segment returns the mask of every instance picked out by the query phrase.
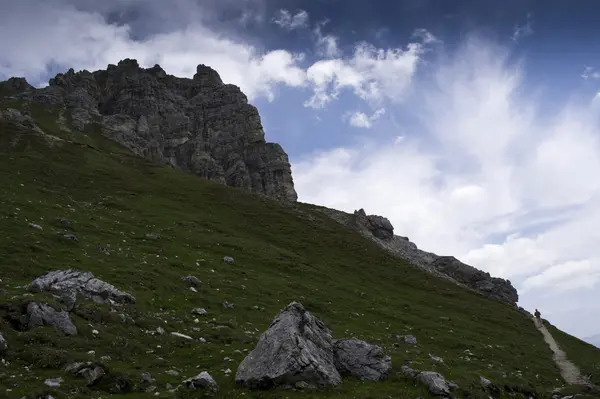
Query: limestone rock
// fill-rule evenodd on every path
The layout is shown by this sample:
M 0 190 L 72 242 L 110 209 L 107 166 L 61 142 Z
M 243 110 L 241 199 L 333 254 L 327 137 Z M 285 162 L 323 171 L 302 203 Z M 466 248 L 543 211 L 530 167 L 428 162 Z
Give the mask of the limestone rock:
M 431 393 L 438 396 L 450 396 L 450 388 L 447 382 L 443 376 L 439 373 L 431 371 L 423 371 L 417 375 L 417 379 L 426 386 Z
M 165 163 L 214 181 L 287 201 L 297 201 L 288 156 L 279 144 L 266 142 L 259 113 L 237 86 L 224 83 L 216 71 L 205 65 L 199 65 L 193 79 L 176 77 L 167 74 L 158 64 L 151 68 L 141 68 L 136 60 L 124 59 L 116 65 L 109 65 L 106 70 L 74 72 L 73 68 L 50 79 L 48 88 L 34 89 L 24 81 L 12 80 L 0 83 L 0 95 L 8 87 L 20 99 L 59 106 L 70 115 L 71 127 L 84 132 L 91 124 L 100 129 L 103 134 L 122 144 L 136 154 L 157 162 Z
M 338 385 L 341 381 L 340 373 L 335 368 L 331 333 L 325 326 L 299 303 L 293 301 L 281 311 L 271 324 L 267 331 L 262 334 L 256 347 L 241 363 L 238 368 L 235 379 L 238 384 L 251 388 L 267 388 L 280 385 L 293 386 L 300 382 L 318 386 Z
M 336 368 L 341 375 L 351 375 L 359 378 L 363 380 L 371 380 L 375 381 L 385 379 L 392 366 L 391 358 L 384 353 L 383 349 L 378 346 L 356 339 L 335 340 L 334 347 L 334 360 Z
M 58 270 L 52 271 L 43 276 L 39 277 L 28 285 L 28 289 L 33 292 L 39 292 L 46 291 L 58 294 L 62 294 L 68 291 L 75 291 L 81 295 L 91 299 L 99 303 L 105 303 L 111 301 L 119 303 L 135 303 L 135 298 L 130 294 L 121 291 L 112 285 L 94 277 L 92 273 L 68 269 L 70 270 Z
M 513 304 L 518 301 L 518 294 L 516 290 L 509 281 L 499 278 L 491 277 L 489 273 L 477 269 L 463 263 L 451 256 L 440 256 L 431 264 L 435 269 L 474 289 L 483 293 L 487 296 L 494 299 Z
M 189 388 L 196 389 L 202 389 L 209 392 L 216 393 L 219 389 L 218 385 L 209 373 L 204 371 L 199 374 L 184 381 L 184 385 Z
M 515 306 L 518 299 L 518 293 L 509 280 L 492 277 L 487 273 L 465 264 L 450 256 L 440 256 L 420 249 L 406 237 L 394 235 L 394 228 L 388 219 L 377 215 L 367 215 L 364 209 L 359 209 L 352 214 L 328 208 L 320 207 L 316 209 L 324 213 L 338 222 L 358 232 L 365 237 L 371 239 L 381 247 L 394 255 L 407 261 L 438 277 L 451 281 L 459 285 L 481 293 L 486 296 Z
M 66 335 L 77 335 L 77 329 L 71 320 L 68 313 L 64 311 L 57 311 L 49 305 L 44 303 L 30 302 L 27 306 L 27 327 L 30 329 L 46 325 L 50 325 L 55 327 Z

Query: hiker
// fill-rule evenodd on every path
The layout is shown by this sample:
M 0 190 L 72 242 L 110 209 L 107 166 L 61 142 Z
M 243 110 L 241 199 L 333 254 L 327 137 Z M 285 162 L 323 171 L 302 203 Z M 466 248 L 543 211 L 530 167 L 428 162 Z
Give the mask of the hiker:
M 538 326 L 541 327 L 542 325 L 541 318 L 541 314 L 538 309 L 536 309 L 534 315 L 535 315 L 535 319 Z

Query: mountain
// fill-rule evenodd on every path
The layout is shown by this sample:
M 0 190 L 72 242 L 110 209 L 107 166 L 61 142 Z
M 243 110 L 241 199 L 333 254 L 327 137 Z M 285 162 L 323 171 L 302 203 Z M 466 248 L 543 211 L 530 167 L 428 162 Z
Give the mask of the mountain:
M 461 398 L 516 397 L 561 397 L 581 393 L 583 397 L 595 397 L 593 384 L 600 385 L 599 350 L 549 325 L 548 329 L 569 358 L 589 379 L 589 385 L 565 386 L 552 352 L 526 312 L 516 309 L 514 293 L 505 286 L 466 267 L 464 276 L 454 259 L 426 254 L 404 238 L 395 236 L 389 220 L 359 211 L 350 215 L 295 201 L 289 165 L 271 160 L 266 142 L 246 136 L 237 99 L 226 105 L 217 96 L 202 98 L 193 92 L 220 93 L 225 89 L 210 88 L 216 78 L 203 66 L 196 80 L 168 80 L 165 91 L 152 90 L 154 79 L 130 60 L 102 72 L 59 74 L 48 88 L 34 89 L 22 78 L 0 83 L 0 394 L 10 398 L 169 397 L 241 397 L 406 398 L 444 396 Z M 231 126 L 231 135 L 213 128 L 187 131 L 192 122 L 178 123 L 218 109 L 220 117 L 203 118 L 213 126 Z M 211 168 L 190 169 L 187 143 L 200 147 Z M 225 146 L 238 159 L 240 180 L 232 178 L 224 151 Z M 200 108 L 168 109 L 182 98 Z M 147 81 L 149 90 L 134 90 L 134 80 Z M 486 278 L 498 286 L 496 290 L 484 291 Z M 172 103 L 162 98 L 175 92 Z M 506 299 L 491 294 L 505 292 Z
M 4 82 L 4 91 L 13 93 L 15 99 L 23 98 L 52 107 L 61 107 L 60 121 L 67 121 L 72 128 L 84 132 L 96 129 L 126 147 L 134 153 L 155 161 L 169 164 L 202 177 L 235 187 L 243 188 L 284 200 L 294 201 L 298 198 L 293 185 L 288 157 L 279 144 L 265 142 L 263 127 L 257 109 L 248 103 L 247 98 L 237 86 L 223 83 L 218 73 L 206 65 L 199 65 L 193 79 L 179 78 L 169 75 L 158 65 L 148 69 L 140 68 L 136 60 L 124 59 L 117 65 L 109 65 L 107 70 L 74 72 L 73 69 L 50 80 L 49 86 L 36 90 L 20 78 Z

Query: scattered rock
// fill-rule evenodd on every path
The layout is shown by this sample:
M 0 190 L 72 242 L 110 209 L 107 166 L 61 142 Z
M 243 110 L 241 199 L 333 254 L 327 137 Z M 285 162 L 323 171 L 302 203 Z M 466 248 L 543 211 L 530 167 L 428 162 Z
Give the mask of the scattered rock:
M 156 233 L 149 233 L 144 236 L 148 239 L 156 240 L 161 238 L 160 234 Z
M 58 233 L 59 238 L 63 240 L 76 242 L 78 243 L 79 241 L 77 237 L 73 234 L 67 233 Z
M 150 373 L 146 372 L 141 375 L 141 382 L 144 383 L 149 383 L 153 381 L 153 379 Z
M 442 363 L 443 365 L 444 361 L 441 357 L 435 356 L 429 353 L 429 358 L 434 361 L 438 363 Z
M 44 382 L 45 385 L 49 387 L 56 388 L 60 387 L 63 380 L 61 377 L 56 378 L 46 379 Z
M 274 386 L 287 385 L 293 386 L 302 381 L 315 386 L 339 385 L 341 381 L 340 375 L 335 367 L 331 334 L 321 321 L 316 318 L 299 303 L 293 301 L 281 311 L 271 324 L 268 330 L 262 334 L 257 345 L 241 363 L 238 368 L 235 379 L 238 384 L 250 388 L 269 388 Z
M 106 373 L 103 367 L 99 365 L 92 367 L 85 367 L 79 370 L 77 374 L 85 378 L 87 385 L 90 386 L 96 384 Z
M 202 308 L 194 308 L 192 311 L 193 314 L 200 315 L 207 315 L 208 313 L 206 309 Z
M 4 354 L 8 348 L 8 346 L 7 342 L 3 336 L 1 332 L 0 334 L 0 355 Z
M 402 374 L 406 376 L 411 378 L 415 378 L 419 373 L 420 372 L 416 370 L 407 365 L 403 365 L 400 369 Z
M 228 301 L 224 301 L 222 304 L 225 309 L 233 309 L 235 306 L 235 304 L 227 302 Z
M 166 334 L 165 333 L 165 332 L 164 328 L 163 328 L 159 326 L 159 327 L 156 328 L 156 332 L 160 335 Z
M 29 223 L 29 226 L 36 229 L 40 230 L 44 230 L 43 229 L 40 225 L 32 223 Z
M 120 303 L 135 303 L 135 298 L 130 294 L 121 291 L 112 285 L 94 277 L 92 273 L 68 269 L 70 270 L 57 270 L 50 272 L 43 276 L 39 277 L 29 284 L 27 288 L 33 292 L 37 292 L 46 291 L 59 294 L 69 291 L 74 290 L 78 293 L 99 303 L 105 303 L 111 300 Z
M 450 388 L 444 377 L 439 373 L 431 371 L 425 371 L 418 374 L 417 377 L 418 380 L 425 385 L 432 394 L 440 396 L 448 396 L 450 393 Z
M 178 376 L 179 374 L 179 372 L 175 370 L 169 370 L 165 371 L 165 374 L 173 376 Z
M 417 340 L 415 336 L 411 335 L 404 335 L 403 338 L 404 342 L 411 345 L 415 345 L 417 344 Z
M 229 264 L 233 264 L 234 262 L 234 258 L 227 256 L 226 255 L 223 259 L 224 262 Z
M 69 314 L 64 311 L 56 311 L 54 308 L 47 304 L 43 303 L 30 302 L 27 306 L 27 326 L 29 330 L 40 326 L 49 325 L 53 326 L 65 334 L 72 336 L 77 334 L 77 329 L 70 319 Z
M 185 386 L 192 389 L 202 389 L 212 393 L 218 392 L 219 388 L 216 382 L 208 372 L 204 371 L 199 374 L 184 381 Z
M 196 277 L 190 275 L 183 278 L 183 281 L 188 283 L 194 286 L 199 286 L 202 284 L 200 280 Z
M 391 358 L 384 353 L 383 349 L 378 346 L 356 339 L 346 339 L 334 341 L 334 357 L 335 367 L 341 375 L 350 375 L 358 377 L 362 380 L 371 380 L 376 381 L 386 378 L 392 365 Z
M 57 218 L 56 221 L 59 225 L 65 228 L 72 228 L 73 224 L 73 221 L 65 218 Z
M 170 334 L 173 336 L 186 339 L 189 340 L 193 340 L 193 338 L 189 336 L 176 332 L 171 332 Z

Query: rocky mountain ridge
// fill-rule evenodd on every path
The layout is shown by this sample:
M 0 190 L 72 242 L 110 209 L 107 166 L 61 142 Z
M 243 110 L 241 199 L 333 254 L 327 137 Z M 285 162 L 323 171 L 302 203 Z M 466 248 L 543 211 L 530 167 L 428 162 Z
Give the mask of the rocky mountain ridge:
M 357 210 L 352 214 L 328 208 L 317 208 L 345 226 L 357 231 L 364 236 L 370 239 L 389 252 L 437 276 L 454 282 L 466 288 L 474 290 L 494 299 L 516 306 L 518 299 L 518 293 L 509 280 L 493 277 L 488 273 L 461 262 L 453 256 L 441 256 L 419 249 L 416 244 L 410 241 L 408 237 L 394 235 L 394 228 L 387 218 L 376 215 L 367 215 L 364 209 Z
M 0 94 L 7 100 L 23 100 L 27 102 L 20 110 L 9 108 L 0 111 L 0 118 L 44 133 L 27 111 L 31 102 L 60 109 L 57 124 L 65 131 L 98 132 L 128 148 L 135 154 L 157 162 L 165 163 L 207 179 L 252 191 L 285 202 L 295 202 L 297 198 L 288 156 L 279 144 L 266 142 L 259 113 L 237 86 L 223 83 L 218 73 L 206 65 L 199 65 L 193 79 L 179 78 L 168 74 L 158 65 L 146 69 L 139 66 L 136 60 L 124 59 L 116 65 L 109 65 L 106 70 L 76 72 L 72 69 L 51 79 L 47 87 L 35 89 L 22 78 L 12 78 L 0 84 Z M 374 241 L 386 250 L 435 275 L 482 293 L 487 296 L 514 305 L 518 300 L 518 294 L 509 281 L 493 277 L 450 256 L 440 256 L 421 250 L 407 238 L 394 235 L 394 228 L 387 218 L 375 215 L 368 215 L 361 209 L 352 215 L 328 208 L 326 214 Z
M 140 67 L 135 59 L 124 59 L 116 65 L 109 65 L 106 70 L 76 72 L 72 69 L 51 79 L 47 87 L 35 89 L 22 78 L 13 78 L 0 84 L 0 93 L 8 94 L 10 99 L 31 101 L 61 108 L 60 124 L 66 130 L 72 128 L 82 132 L 96 130 L 126 147 L 134 153 L 151 160 L 169 164 L 202 177 L 235 187 L 239 187 L 280 200 L 296 202 L 297 196 L 294 188 L 288 156 L 279 144 L 266 142 L 259 113 L 237 86 L 223 83 L 218 73 L 209 67 L 201 64 L 192 79 L 169 76 L 159 65 L 145 69 Z M 3 117 L 23 122 L 27 117 L 13 113 Z

